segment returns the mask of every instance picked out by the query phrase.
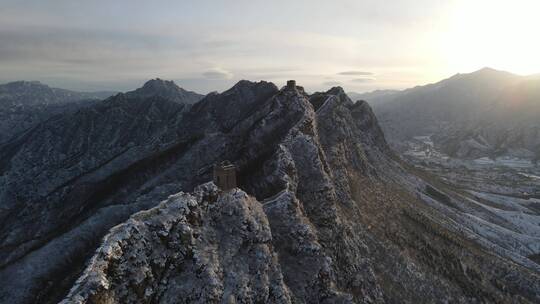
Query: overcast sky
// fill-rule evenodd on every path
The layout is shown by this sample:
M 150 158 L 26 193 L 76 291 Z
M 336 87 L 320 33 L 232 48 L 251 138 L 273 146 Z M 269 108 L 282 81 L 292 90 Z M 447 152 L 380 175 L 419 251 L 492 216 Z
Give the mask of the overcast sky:
M 389 88 L 404 88 L 436 81 L 458 72 L 468 72 L 487 66 L 525 74 L 540 71 L 539 52 L 537 32 L 540 27 L 536 0 L 491 1 L 483 0 L 397 0 L 283 1 L 277 0 L 180 1 L 98 0 L 88 1 L 60 0 L 52 1 L 0 0 L 0 83 L 16 80 L 38 80 L 54 86 L 78 90 L 129 90 L 140 86 L 145 80 L 157 77 L 173 80 L 182 87 L 204 93 L 224 90 L 241 79 L 272 81 L 281 86 L 286 79 L 294 79 L 310 91 L 321 90 L 339 84 L 349 91 L 364 91 Z M 513 47 L 500 48 L 501 41 Z M 515 30 L 524 29 L 518 35 Z

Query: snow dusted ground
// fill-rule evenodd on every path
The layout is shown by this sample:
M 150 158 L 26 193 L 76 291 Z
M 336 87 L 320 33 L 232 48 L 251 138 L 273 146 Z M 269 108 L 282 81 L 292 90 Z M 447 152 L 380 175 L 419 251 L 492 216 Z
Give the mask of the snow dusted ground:
M 532 267 L 540 267 L 532 261 L 532 256 L 540 254 L 540 166 L 527 159 L 505 156 L 494 159 L 485 157 L 472 160 L 466 160 L 453 158 L 438 151 L 429 136 L 419 136 L 407 143 L 407 147 L 402 153 L 402 157 L 411 164 L 436 176 L 452 189 L 459 189 L 451 195 L 448 202 L 442 202 L 431 197 L 424 197 L 425 201 L 447 215 L 459 224 L 457 227 L 466 227 L 467 232 L 470 236 L 494 251 L 509 256 L 517 262 Z
M 469 191 L 470 193 L 479 198 L 484 199 L 515 211 L 519 211 L 527 213 L 533 213 L 539 211 L 535 211 L 534 206 L 536 204 L 540 204 L 540 199 L 536 198 L 530 198 L 526 199 L 494 194 L 478 192 L 474 191 Z
M 487 224 L 491 226 L 495 231 L 506 230 L 501 234 L 506 234 L 511 237 L 510 242 L 514 241 L 515 243 L 509 246 L 519 248 L 524 255 L 532 255 L 540 252 L 540 215 L 536 210 L 526 207 L 537 199 L 523 199 L 485 193 L 470 191 L 475 197 L 480 198 L 485 201 L 483 203 L 478 200 L 467 198 L 469 202 L 473 203 L 480 207 L 483 212 L 479 212 L 478 216 L 486 220 Z M 490 217 L 498 217 L 494 220 Z M 501 237 L 500 233 L 495 237 Z M 493 223 L 498 221 L 498 225 Z
M 435 174 L 448 183 L 470 190 L 477 190 L 481 192 L 495 193 L 513 196 L 540 197 L 540 164 L 535 164 L 529 159 L 506 156 L 499 157 L 495 159 L 485 157 L 471 160 L 453 158 L 437 150 L 430 136 L 418 136 L 408 142 L 402 152 L 403 158 L 415 166 Z
M 540 176 L 532 175 L 534 174 L 529 174 L 521 172 L 518 173 L 518 174 L 528 178 L 533 179 L 540 180 Z
M 506 157 L 499 157 L 495 159 L 491 159 L 487 157 L 484 157 L 473 160 L 475 164 L 487 166 L 505 166 L 511 168 L 534 168 L 535 166 L 531 160 L 514 157 L 504 156 Z
M 419 194 L 422 199 L 450 219 L 446 224 L 448 228 L 456 231 L 482 246 L 490 252 L 510 259 L 530 269 L 540 271 L 540 265 L 532 257 L 540 252 L 540 230 L 533 226 L 539 224 L 540 214 L 526 214 L 521 211 L 509 211 L 491 207 L 487 201 L 476 200 L 467 194 L 463 195 L 454 193 L 447 203 L 424 194 Z
M 529 169 L 540 172 L 540 166 L 536 165 L 531 159 L 515 157 L 516 156 L 501 156 L 494 159 L 487 157 L 483 157 L 471 160 L 453 158 L 445 154 L 438 150 L 430 136 L 416 136 L 412 140 L 405 143 L 406 148 L 403 148 L 402 155 L 414 162 L 422 162 L 433 163 L 448 166 L 462 166 L 471 169 L 486 169 L 498 167 L 512 169 Z

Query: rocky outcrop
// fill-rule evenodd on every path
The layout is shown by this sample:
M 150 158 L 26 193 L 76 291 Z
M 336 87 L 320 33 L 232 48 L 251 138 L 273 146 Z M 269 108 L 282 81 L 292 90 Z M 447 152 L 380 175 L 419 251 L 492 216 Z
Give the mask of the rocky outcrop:
M 133 215 L 127 222 L 112 229 L 63 303 L 216 303 L 220 302 L 235 303 L 239 302 L 264 303 L 291 303 L 290 293 L 284 283 L 277 257 L 273 248 L 270 226 L 260 203 L 239 189 L 220 194 L 214 184 L 205 184 L 195 190 L 194 195 L 179 193 L 171 196 L 156 207 Z

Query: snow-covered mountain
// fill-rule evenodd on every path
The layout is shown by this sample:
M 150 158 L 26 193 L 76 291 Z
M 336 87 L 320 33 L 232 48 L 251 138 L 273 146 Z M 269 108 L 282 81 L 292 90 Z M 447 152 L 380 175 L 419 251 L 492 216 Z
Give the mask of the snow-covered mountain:
M 534 303 L 540 300 L 540 267 L 536 262 L 539 249 L 538 212 L 534 201 L 507 202 L 479 193 L 461 192 L 401 162 L 388 147 L 378 121 L 367 102 L 352 102 L 340 87 L 309 95 L 301 87 L 290 85 L 280 89 L 272 83 L 241 81 L 223 93 L 211 93 L 193 105 L 163 95 L 120 94 L 39 124 L 33 130 L 0 147 L 0 302 L 21 303 L 118 303 L 464 303 Z M 222 192 L 211 182 L 213 165 L 226 159 L 236 166 L 238 188 Z

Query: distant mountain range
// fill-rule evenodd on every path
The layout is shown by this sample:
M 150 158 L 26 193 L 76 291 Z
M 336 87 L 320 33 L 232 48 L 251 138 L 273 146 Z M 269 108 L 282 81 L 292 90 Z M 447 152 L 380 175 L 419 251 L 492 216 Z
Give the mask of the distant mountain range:
M 0 143 L 5 142 L 15 135 L 29 130 L 34 126 L 58 114 L 77 110 L 90 105 L 97 101 L 102 100 L 118 93 L 110 91 L 94 92 L 79 92 L 50 87 L 37 81 L 17 81 L 0 85 Z M 173 81 L 166 81 L 158 78 L 146 82 L 143 87 L 126 93 L 127 97 L 137 97 L 141 98 L 154 97 L 161 97 L 171 101 L 183 104 L 193 104 L 205 96 L 178 87 Z
M 90 104 L 95 101 L 104 99 L 116 93 L 114 92 L 78 92 L 56 88 L 52 88 L 46 85 L 36 81 L 18 81 L 0 85 L 0 143 L 7 141 L 13 136 L 28 130 L 40 122 L 44 121 L 57 114 L 78 109 L 79 108 Z
M 371 103 L 390 144 L 399 150 L 403 149 L 404 143 L 416 136 L 430 136 L 439 149 L 450 156 L 468 159 L 487 157 L 509 156 L 537 160 L 540 156 L 540 78 L 536 76 L 521 76 L 488 68 L 468 74 L 459 74 L 437 83 L 413 88 L 401 91 L 379 91 L 357 95 L 355 99 L 364 99 Z
M 386 98 L 389 98 L 395 94 L 401 92 L 397 90 L 375 90 L 375 91 L 363 93 L 349 92 L 346 94 L 353 100 L 369 100 L 370 103 L 374 103 L 374 104 Z
M 37 81 L 16 81 L 0 85 L 0 109 L 16 106 L 18 107 L 37 106 L 62 104 L 87 99 L 104 99 L 117 93 L 117 92 L 108 91 L 94 92 L 79 92 L 56 88 L 52 88 Z

